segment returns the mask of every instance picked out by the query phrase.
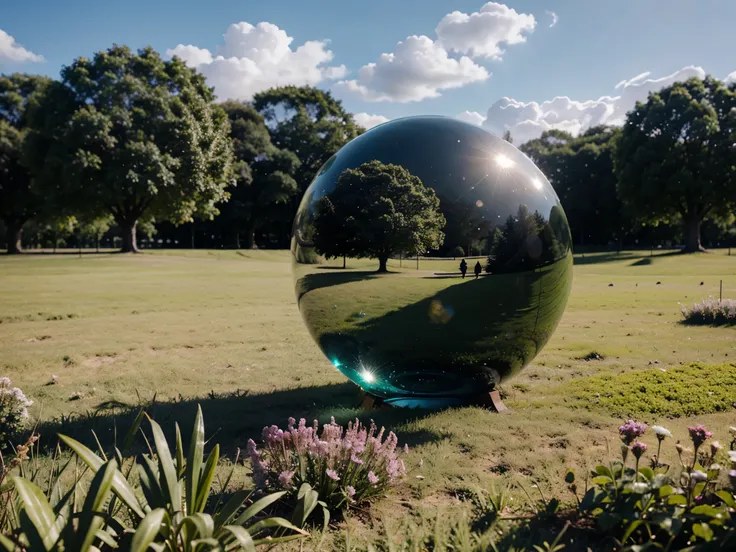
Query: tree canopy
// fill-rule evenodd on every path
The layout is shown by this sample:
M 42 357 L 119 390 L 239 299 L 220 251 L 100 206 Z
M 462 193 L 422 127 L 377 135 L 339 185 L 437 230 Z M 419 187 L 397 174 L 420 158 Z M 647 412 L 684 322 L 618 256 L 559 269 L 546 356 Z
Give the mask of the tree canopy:
M 633 111 L 629 113 L 616 149 L 615 162 L 619 194 L 625 205 L 641 220 L 650 224 L 678 221 L 684 225 L 686 251 L 702 250 L 700 232 L 702 221 L 707 218 L 717 219 L 727 214 L 736 204 L 736 124 L 736 91 L 717 79 L 707 77 L 703 80 L 695 78 L 674 84 L 650 95 L 645 103 L 639 102 Z
M 61 81 L 49 87 L 32 109 L 26 151 L 29 166 L 34 167 L 38 189 L 46 195 L 54 197 L 57 204 L 73 207 L 76 212 L 98 215 L 109 211 L 123 232 L 123 251 L 136 251 L 136 224 L 144 215 L 179 222 L 189 221 L 195 216 L 210 217 L 217 213 L 216 204 L 228 198 L 226 188 L 232 181 L 232 153 L 227 116 L 221 108 L 213 104 L 213 94 L 203 77 L 176 58 L 166 62 L 150 47 L 135 53 L 125 46 L 114 46 L 106 51 L 98 52 L 92 59 L 80 58 L 62 70 Z
M 376 160 L 363 164 L 356 169 L 348 169 L 342 172 L 333 191 L 319 200 L 314 219 L 313 241 L 317 252 L 329 258 L 348 256 L 356 258 L 377 258 L 379 262 L 379 272 L 387 272 L 387 259 L 394 254 L 417 254 L 438 248 L 443 244 L 445 219 L 439 210 L 439 200 L 432 189 L 424 186 L 420 179 L 402 167 L 390 164 L 386 165 Z
M 229 101 L 222 104 L 230 121 L 232 142 L 235 160 L 234 169 L 237 184 L 231 190 L 230 201 L 221 207 L 220 217 L 233 233 L 236 246 L 240 247 L 240 233 L 245 232 L 245 248 L 251 248 L 255 245 L 254 232 L 258 227 L 266 222 L 282 217 L 284 209 L 289 200 L 299 191 L 293 176 L 301 163 L 295 154 L 288 150 L 278 148 L 273 145 L 263 118 L 252 106 L 239 102 Z
M 26 135 L 27 115 L 27 108 L 32 96 L 40 92 L 52 82 L 50 78 L 16 73 L 8 76 L 0 76 L 0 218 L 6 226 L 8 253 L 20 253 L 23 227 L 30 218 L 37 214 L 42 204 L 41 198 L 32 191 L 30 172 L 22 162 L 23 143 Z

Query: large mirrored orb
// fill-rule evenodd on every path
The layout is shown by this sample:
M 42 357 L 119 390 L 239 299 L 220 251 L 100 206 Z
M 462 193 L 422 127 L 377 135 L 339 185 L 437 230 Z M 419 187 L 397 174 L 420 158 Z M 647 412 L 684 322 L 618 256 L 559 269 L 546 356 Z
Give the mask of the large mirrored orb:
M 348 143 L 322 167 L 304 195 L 295 219 L 291 245 L 297 302 L 310 333 L 331 363 L 358 386 L 391 404 L 409 406 L 441 406 L 470 402 L 519 372 L 541 351 L 556 327 L 564 311 L 572 283 L 572 257 L 570 232 L 566 216 L 550 183 L 533 162 L 510 143 L 474 125 L 446 117 L 408 117 L 377 126 Z

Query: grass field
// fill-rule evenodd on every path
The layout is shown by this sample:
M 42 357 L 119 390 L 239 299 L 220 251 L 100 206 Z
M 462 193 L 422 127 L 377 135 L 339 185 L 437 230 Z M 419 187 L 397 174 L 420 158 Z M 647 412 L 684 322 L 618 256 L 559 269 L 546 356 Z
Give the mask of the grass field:
M 284 424 L 288 416 L 342 420 L 373 417 L 396 431 L 411 447 L 412 472 L 402 490 L 375 506 L 375 524 L 396 524 L 396 507 L 408 512 L 455 511 L 463 507 L 458 498 L 461 489 L 518 482 L 530 486 L 533 481 L 546 492 L 563 493 L 562 475 L 567 465 L 583 468 L 608 457 L 607 446 L 616 447 L 615 430 L 625 416 L 634 415 L 649 423 L 660 422 L 679 434 L 695 420 L 711 426 L 723 442 L 727 426 L 736 424 L 736 361 L 736 328 L 680 325 L 680 305 L 717 295 L 723 279 L 724 297 L 736 297 L 736 258 L 719 251 L 698 255 L 610 253 L 576 257 L 573 289 L 564 319 L 541 354 L 503 389 L 513 413 L 499 416 L 474 407 L 433 412 L 402 410 L 366 412 L 356 409 L 359 393 L 322 355 L 306 331 L 296 306 L 288 252 L 268 251 L 157 251 L 134 256 L 109 254 L 0 256 L 0 375 L 7 375 L 35 401 L 32 412 L 48 442 L 57 430 L 88 438 L 94 428 L 105 443 L 111 443 L 114 425 L 124 424 L 126 407 L 150 403 L 155 395 L 154 416 L 167 426 L 177 419 L 186 428 L 199 401 L 202 405 L 208 430 L 230 456 L 266 424 Z M 366 520 L 355 527 L 356 538 L 371 539 Z

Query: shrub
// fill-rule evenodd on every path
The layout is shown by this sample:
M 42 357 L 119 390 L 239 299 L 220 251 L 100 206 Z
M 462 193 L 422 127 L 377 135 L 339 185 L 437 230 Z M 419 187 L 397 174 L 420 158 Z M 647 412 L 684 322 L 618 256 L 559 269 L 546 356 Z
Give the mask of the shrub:
M 460 246 L 456 246 L 451 250 L 451 255 L 454 257 L 464 257 L 465 253 L 464 249 Z
M 4 449 L 10 442 L 24 427 L 28 419 L 28 413 L 27 408 L 33 404 L 25 395 L 21 389 L 13 386 L 11 380 L 6 377 L 0 377 L 0 450 Z
M 714 298 L 708 298 L 698 303 L 694 303 L 692 308 L 682 307 L 681 311 L 684 323 L 698 325 L 736 325 L 736 300 L 730 299 L 719 300 Z
M 135 458 L 124 458 L 116 446 L 113 457 L 98 455 L 74 439 L 61 435 L 61 439 L 93 474 L 90 485 L 82 485 L 76 469 L 70 489 L 64 492 L 60 489 L 61 474 L 71 462 L 67 463 L 43 489 L 22 473 L 9 477 L 12 488 L 2 486 L 4 511 L 0 511 L 0 550 L 94 551 L 125 550 L 174 550 L 183 552 L 235 550 L 255 550 L 255 546 L 266 543 L 270 545 L 300 537 L 306 533 L 283 518 L 262 516 L 263 511 L 282 498 L 285 492 L 270 494 L 251 504 L 249 492 L 244 490 L 224 494 L 233 473 L 227 479 L 220 495 L 213 495 L 211 487 L 219 457 L 219 445 L 204 459 L 204 422 L 199 408 L 186 455 L 178 425 L 173 453 L 159 425 L 149 418 L 152 437 L 146 440 L 153 445 L 150 454 Z M 314 492 L 304 487 L 294 516 L 301 520 L 315 505 L 305 503 L 307 498 L 314 502 Z M 141 411 L 128 436 L 135 435 L 144 416 Z M 130 477 L 135 470 L 137 477 Z
M 337 509 L 366 501 L 384 492 L 400 477 L 406 473 L 405 465 L 397 450 L 398 439 L 392 431 L 384 440 L 384 427 L 379 432 L 373 421 L 367 429 L 357 420 L 348 424 L 347 429 L 335 423 L 334 418 L 320 430 L 317 420 L 310 428 L 302 418 L 296 426 L 295 418 L 289 418 L 286 432 L 274 425 L 263 429 L 263 447 L 259 450 L 254 441 L 248 440 L 248 452 L 250 456 L 256 485 L 262 489 L 284 489 L 292 494 L 306 482 L 316 490 L 329 509 Z
M 574 380 L 559 388 L 559 392 L 569 404 L 583 408 L 602 408 L 617 416 L 637 416 L 680 417 L 732 410 L 736 391 L 736 362 L 713 365 L 694 363 L 689 365 L 678 366 L 662 371 L 658 369 L 639 370 L 616 375 L 599 375 Z

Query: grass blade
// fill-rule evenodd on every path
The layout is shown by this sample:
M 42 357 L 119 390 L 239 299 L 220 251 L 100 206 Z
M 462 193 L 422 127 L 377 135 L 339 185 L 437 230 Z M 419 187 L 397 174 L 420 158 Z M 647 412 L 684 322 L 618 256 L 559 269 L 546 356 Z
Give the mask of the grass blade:
M 252 518 L 261 511 L 280 499 L 286 494 L 286 491 L 279 492 L 270 494 L 260 499 L 245 510 L 232 524 L 235 525 L 243 526 Z
M 159 466 L 159 478 L 163 478 L 162 491 L 173 509 L 173 513 L 180 512 L 182 507 L 181 487 L 180 487 L 175 467 L 167 441 L 159 424 L 149 417 L 149 421 L 154 439 Z
M 203 510 L 209 497 L 211 485 L 214 478 L 215 471 L 219 458 L 219 444 L 216 444 L 209 456 L 207 462 L 203 468 L 201 477 L 198 484 L 197 498 L 195 506 L 195 511 L 200 512 Z
M 197 511 L 196 506 L 198 500 L 199 484 L 201 469 L 203 461 L 204 439 L 204 423 L 201 408 L 198 404 L 187 460 L 186 471 L 186 485 L 187 511 L 191 514 Z
M 166 511 L 162 508 L 157 508 L 149 512 L 141 521 L 136 530 L 131 542 L 130 552 L 145 552 L 158 535 L 158 533 Z
M 49 550 L 56 542 L 59 538 L 59 531 L 55 524 L 56 519 L 53 511 L 46 498 L 40 488 L 33 483 L 21 477 L 14 476 L 12 479 L 21 504 L 22 509 L 21 513 L 25 515 L 32 526 L 27 528 L 26 533 L 30 540 L 33 533 L 36 532 L 40 538 L 43 546 L 45 550 Z M 31 544 L 33 547 L 33 540 Z

